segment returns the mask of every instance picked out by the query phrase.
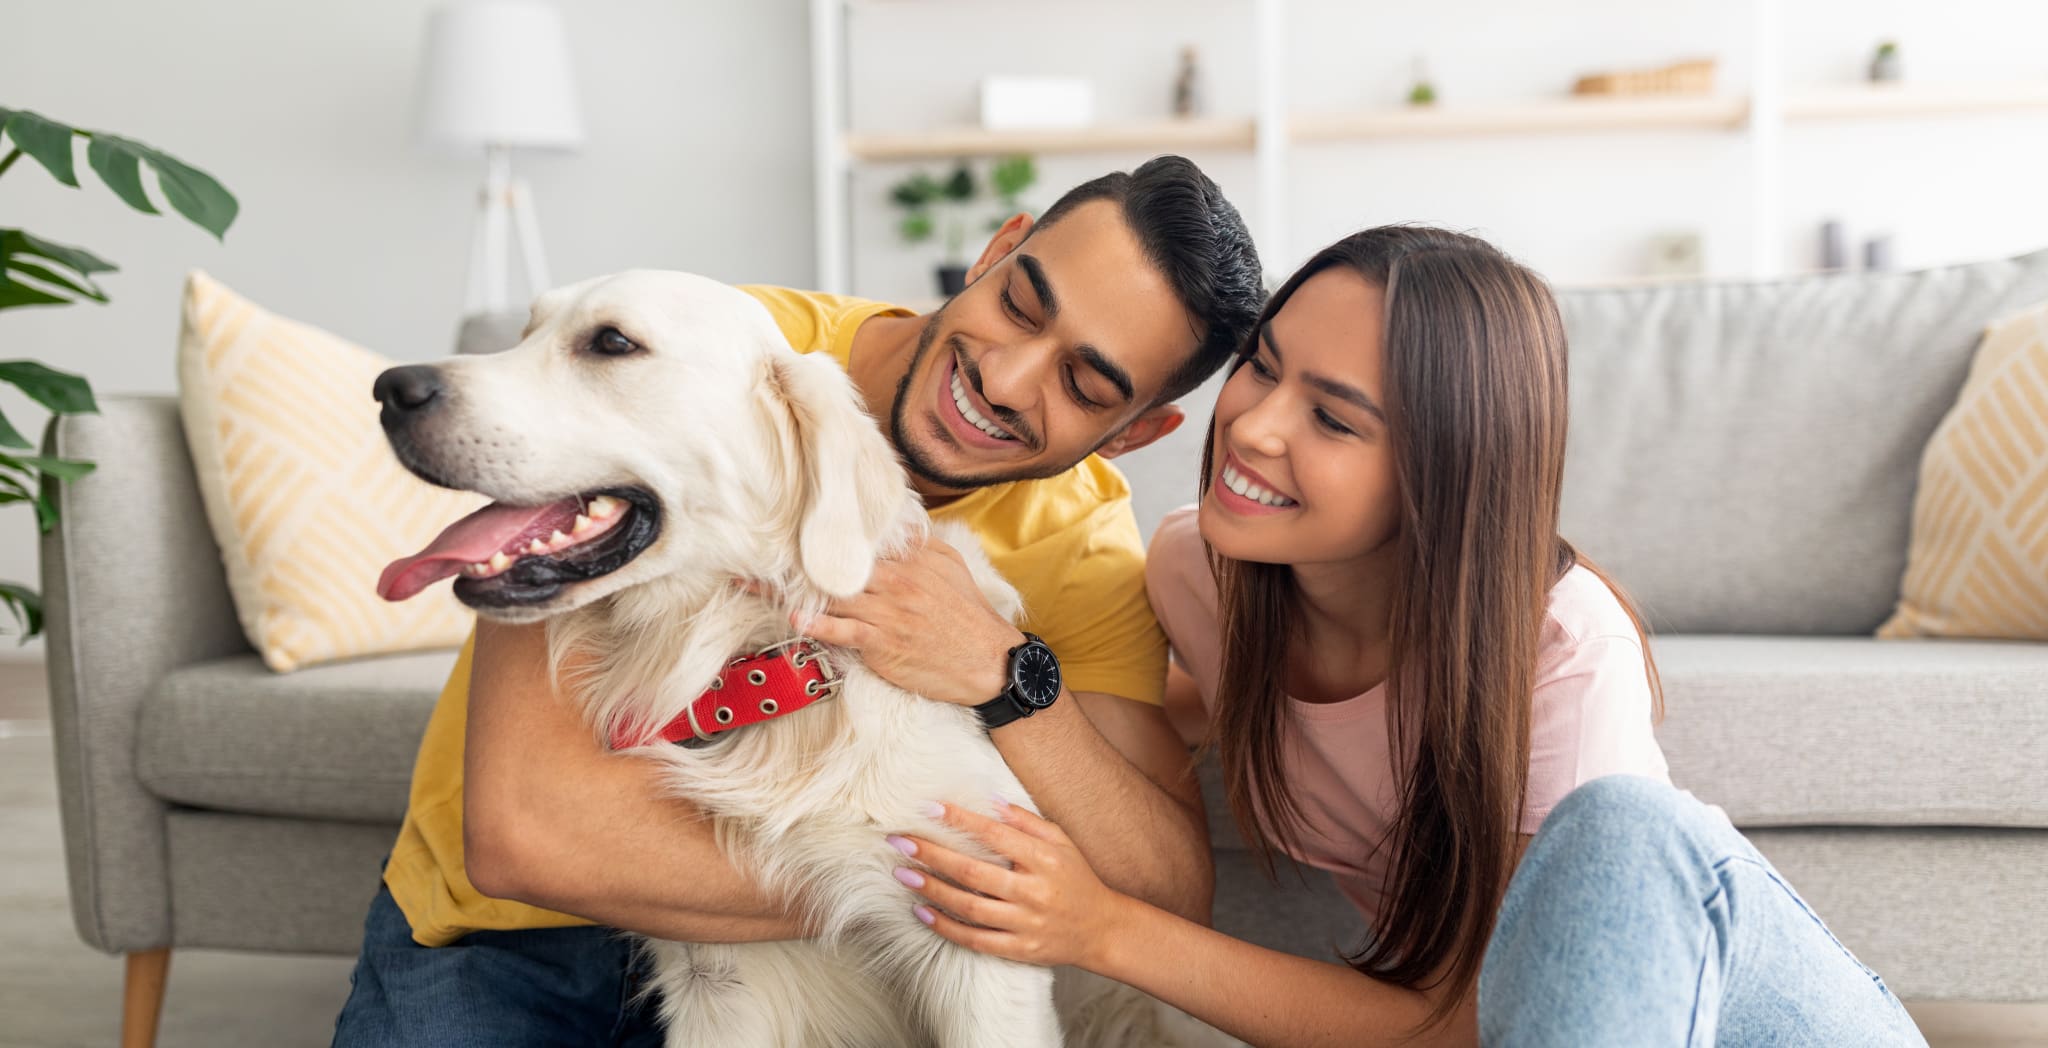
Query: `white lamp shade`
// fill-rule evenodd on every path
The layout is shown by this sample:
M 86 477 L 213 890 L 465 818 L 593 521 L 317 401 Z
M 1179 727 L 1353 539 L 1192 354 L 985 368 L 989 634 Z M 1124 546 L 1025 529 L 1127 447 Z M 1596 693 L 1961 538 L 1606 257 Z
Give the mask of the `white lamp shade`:
M 459 147 L 498 146 L 570 148 L 582 143 L 582 129 L 560 11 L 543 0 L 465 0 L 436 9 L 430 17 L 420 82 L 420 136 L 429 143 Z

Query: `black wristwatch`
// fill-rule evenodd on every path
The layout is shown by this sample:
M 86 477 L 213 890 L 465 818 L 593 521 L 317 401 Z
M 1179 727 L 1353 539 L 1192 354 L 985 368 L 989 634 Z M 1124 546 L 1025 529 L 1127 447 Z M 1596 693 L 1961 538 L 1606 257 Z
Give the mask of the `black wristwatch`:
M 1008 684 L 994 699 L 974 707 L 986 730 L 992 730 L 1050 707 L 1062 691 L 1061 669 L 1054 653 L 1040 638 L 1027 632 L 1025 642 L 1008 651 Z

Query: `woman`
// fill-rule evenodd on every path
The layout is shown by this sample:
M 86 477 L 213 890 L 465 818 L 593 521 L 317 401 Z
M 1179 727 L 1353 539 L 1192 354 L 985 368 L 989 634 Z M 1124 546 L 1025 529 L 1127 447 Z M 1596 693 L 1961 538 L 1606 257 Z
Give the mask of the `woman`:
M 1200 703 L 1222 766 L 1234 817 L 1270 872 L 1274 850 L 1332 872 L 1373 933 L 1345 965 L 1302 959 L 1235 940 L 1106 889 L 1058 827 L 1016 807 L 998 823 L 946 805 L 936 817 L 979 836 L 1014 866 L 981 863 L 917 837 L 891 838 L 925 870 L 898 874 L 928 901 L 914 909 L 941 936 L 975 949 L 1032 963 L 1076 965 L 1130 983 L 1254 1044 L 1924 1044 L 1901 1006 L 1834 938 L 1719 812 L 1672 788 L 1652 728 L 1660 693 L 1640 622 L 1614 588 L 1557 535 L 1567 416 L 1565 339 L 1554 301 L 1540 279 L 1480 240 L 1431 228 L 1387 227 L 1356 233 L 1315 256 L 1276 293 L 1218 397 L 1197 508 L 1169 516 L 1152 543 L 1147 584 L 1176 656 L 1169 701 Z

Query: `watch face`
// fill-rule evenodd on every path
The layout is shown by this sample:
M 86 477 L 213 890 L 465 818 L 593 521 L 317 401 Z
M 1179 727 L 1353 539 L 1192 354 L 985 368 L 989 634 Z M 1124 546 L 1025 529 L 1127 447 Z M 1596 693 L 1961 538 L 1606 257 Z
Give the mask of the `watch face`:
M 1041 643 L 1032 643 L 1024 646 L 1017 653 L 1012 669 L 1012 679 L 1015 695 L 1034 708 L 1041 709 L 1051 706 L 1057 698 L 1061 687 L 1060 667 L 1051 650 Z

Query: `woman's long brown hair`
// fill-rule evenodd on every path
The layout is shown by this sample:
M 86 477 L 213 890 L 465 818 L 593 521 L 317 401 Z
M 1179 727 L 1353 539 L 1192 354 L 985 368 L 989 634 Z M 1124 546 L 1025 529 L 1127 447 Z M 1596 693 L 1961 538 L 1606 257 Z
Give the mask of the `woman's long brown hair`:
M 1530 753 L 1531 708 L 1549 590 L 1582 558 L 1558 534 L 1568 412 L 1565 333 L 1554 299 L 1541 278 L 1477 238 L 1427 227 L 1393 226 L 1355 233 L 1317 254 L 1271 296 L 1261 328 L 1308 278 L 1328 268 L 1349 268 L 1384 289 L 1384 407 L 1400 502 L 1398 567 L 1392 585 L 1388 706 L 1393 753 L 1359 758 L 1394 760 L 1402 808 L 1386 840 L 1366 844 L 1391 856 L 1391 871 L 1378 926 L 1349 963 L 1363 974 L 1409 988 L 1443 990 L 1429 1023 L 1441 1022 L 1474 990 L 1494 919 L 1515 865 Z M 1270 876 L 1274 849 L 1295 850 L 1303 818 L 1281 765 L 1291 725 L 1283 674 L 1302 627 L 1296 591 L 1288 566 L 1232 560 L 1210 552 L 1219 587 L 1223 636 L 1218 707 L 1212 730 L 1234 817 Z M 1202 478 L 1204 495 L 1213 476 L 1217 430 L 1212 419 Z M 1661 711 L 1656 674 L 1645 642 L 1646 671 Z M 1255 350 L 1257 328 L 1232 370 Z M 1643 621 L 1616 588 L 1641 633 Z

